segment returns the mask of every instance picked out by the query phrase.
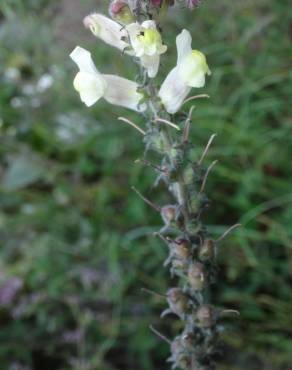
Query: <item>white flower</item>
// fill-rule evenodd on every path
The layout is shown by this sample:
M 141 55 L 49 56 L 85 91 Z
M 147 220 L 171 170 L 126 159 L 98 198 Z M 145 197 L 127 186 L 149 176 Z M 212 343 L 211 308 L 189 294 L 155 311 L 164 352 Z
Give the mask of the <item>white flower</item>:
M 145 104 L 140 104 L 143 95 L 137 92 L 138 84 L 134 82 L 118 76 L 102 74 L 97 70 L 92 60 L 91 53 L 88 51 L 80 47 L 76 47 L 70 55 L 71 59 L 76 63 L 80 70 L 77 74 L 74 80 L 74 88 L 79 92 L 81 100 L 88 106 L 91 106 L 97 102 L 102 96 L 109 103 L 129 108 L 136 111 L 143 111 L 147 108 Z
M 183 30 L 177 37 L 176 42 L 177 46 L 178 58 L 176 67 L 171 70 L 162 85 L 158 94 L 168 113 L 173 114 L 177 112 L 190 91 L 192 87 L 197 88 L 203 87 L 205 84 L 205 74 L 210 75 L 211 73 L 206 61 L 204 54 L 196 50 L 192 50 L 191 44 L 192 40 L 190 33 L 186 30 Z
M 94 13 L 84 18 L 84 25 L 91 30 L 93 34 L 108 44 L 117 48 L 125 52 L 130 55 L 134 55 L 139 58 L 140 58 L 142 66 L 147 69 L 148 75 L 151 78 L 155 77 L 158 71 L 160 60 L 160 55 L 166 52 L 167 46 L 162 44 L 161 36 L 156 26 L 155 22 L 151 20 L 145 21 L 141 24 L 136 22 L 130 24 L 125 27 L 111 19 L 101 14 Z
M 135 56 L 140 58 L 142 66 L 147 69 L 148 75 L 151 78 L 155 77 L 158 71 L 160 60 L 160 55 L 166 52 L 167 46 L 162 44 L 161 36 L 158 30 L 157 30 L 155 22 L 151 20 L 147 20 L 149 21 L 144 21 L 141 25 L 138 23 L 133 23 L 125 27 L 127 31 L 128 31 L 132 48 L 133 48 Z
M 84 19 L 84 23 L 85 27 L 90 29 L 95 36 L 99 38 L 106 43 L 123 51 L 129 47 L 129 43 L 123 40 L 128 40 L 128 34 L 124 27 L 120 24 L 101 14 L 95 13 L 89 15 Z

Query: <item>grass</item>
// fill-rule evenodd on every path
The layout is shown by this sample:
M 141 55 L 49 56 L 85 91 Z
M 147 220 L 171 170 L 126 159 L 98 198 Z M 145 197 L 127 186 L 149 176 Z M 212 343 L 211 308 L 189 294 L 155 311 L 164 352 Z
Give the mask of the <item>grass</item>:
M 163 293 L 171 282 L 166 270 L 161 267 L 166 252 L 160 242 L 148 235 L 161 223 L 158 217 L 129 190 L 133 184 L 159 204 L 169 201 L 160 189 L 150 192 L 154 174 L 133 162 L 142 152 L 138 134 L 117 120 L 118 115 L 129 115 L 125 111 L 102 103 L 89 110 L 82 105 L 71 87 L 75 70 L 67 57 L 73 45 L 80 44 L 93 49 L 96 62 L 102 69 L 133 78 L 132 72 L 117 51 L 108 49 L 81 30 L 82 9 L 75 32 L 70 32 L 63 41 L 53 25 L 66 19 L 65 10 L 51 1 L 33 1 L 23 2 L 15 0 L 0 5 L 2 15 L 0 27 L 0 110 L 1 202 L 0 225 L 1 240 L 0 285 L 0 357 L 1 369 L 72 370 L 163 369 L 168 347 L 151 334 L 148 327 L 152 323 L 168 335 L 176 330 L 176 320 L 159 321 L 159 313 L 166 303 L 160 298 L 140 292 L 143 286 Z M 211 288 L 213 299 L 219 307 L 240 310 L 240 317 L 228 317 L 224 321 L 221 370 L 285 370 L 290 368 L 291 330 L 291 251 L 292 245 L 291 140 L 291 70 L 288 59 L 291 48 L 289 32 L 288 1 L 272 3 L 266 0 L 235 2 L 223 0 L 219 3 L 207 1 L 194 13 L 172 14 L 165 26 L 165 37 L 171 57 L 163 60 L 164 74 L 173 65 L 175 56 L 174 37 L 183 26 L 192 31 L 194 46 L 207 54 L 212 74 L 205 91 L 212 99 L 197 102 L 192 129 L 193 140 L 200 152 L 212 133 L 218 134 L 206 163 L 219 159 L 206 185 L 212 202 L 212 209 L 205 218 L 215 236 L 219 236 L 230 225 L 239 222 L 244 225 L 225 240 L 219 254 L 219 284 Z M 43 74 L 52 75 L 54 84 L 42 93 L 34 90 Z M 3 293 L 13 290 L 11 280 L 16 277 L 22 280 L 22 286 L 3 304 Z

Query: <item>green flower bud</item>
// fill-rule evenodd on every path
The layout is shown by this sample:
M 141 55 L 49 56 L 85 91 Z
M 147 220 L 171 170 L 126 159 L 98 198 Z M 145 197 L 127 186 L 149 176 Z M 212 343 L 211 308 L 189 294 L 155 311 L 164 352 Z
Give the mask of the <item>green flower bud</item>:
M 184 169 L 183 174 L 184 183 L 187 185 L 191 185 L 194 184 L 195 174 L 194 176 L 194 171 L 192 166 L 188 166 Z

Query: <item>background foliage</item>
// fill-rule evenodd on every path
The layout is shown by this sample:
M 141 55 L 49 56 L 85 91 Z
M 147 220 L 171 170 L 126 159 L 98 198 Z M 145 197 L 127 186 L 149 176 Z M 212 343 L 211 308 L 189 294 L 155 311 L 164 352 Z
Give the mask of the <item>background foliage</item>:
M 99 6 L 92 1 L 2 0 L 0 4 L 0 72 L 1 196 L 0 229 L 1 237 L 0 288 L 0 356 L 1 370 L 69 370 L 165 369 L 164 360 L 168 354 L 168 346 L 149 333 L 149 324 L 153 324 L 167 335 L 170 321 L 175 332 L 176 320 L 160 321 L 157 316 L 166 303 L 161 298 L 140 292 L 143 286 L 162 293 L 172 283 L 167 272 L 161 265 L 166 253 L 163 245 L 150 235 L 160 223 L 160 218 L 130 191 L 133 184 L 159 204 L 171 201 L 160 189 L 152 189 L 153 173 L 132 162 L 142 154 L 142 147 L 137 133 L 117 120 L 118 115 L 131 114 L 102 102 L 89 110 L 82 105 L 72 88 L 72 80 L 75 70 L 68 58 L 69 51 L 77 44 L 90 48 L 100 69 L 133 78 L 133 69 L 117 51 L 107 48 L 82 29 L 82 17 Z M 220 159 L 207 184 L 213 207 L 205 218 L 215 236 L 219 236 L 229 225 L 239 222 L 244 226 L 225 240 L 219 255 L 219 284 L 212 288 L 213 301 L 220 307 L 239 309 L 241 318 L 226 318 L 220 370 L 291 370 L 292 323 L 291 318 L 292 247 L 291 138 L 291 65 L 287 59 L 291 51 L 291 26 L 289 1 L 273 2 L 268 0 L 240 1 L 206 1 L 195 13 L 173 12 L 164 26 L 165 36 L 172 57 L 163 59 L 164 74 L 173 65 L 175 56 L 174 37 L 184 26 L 192 31 L 195 47 L 206 52 L 213 74 L 204 91 L 212 96 L 210 100 L 197 102 L 191 134 L 199 151 L 214 131 L 218 136 L 206 162 Z

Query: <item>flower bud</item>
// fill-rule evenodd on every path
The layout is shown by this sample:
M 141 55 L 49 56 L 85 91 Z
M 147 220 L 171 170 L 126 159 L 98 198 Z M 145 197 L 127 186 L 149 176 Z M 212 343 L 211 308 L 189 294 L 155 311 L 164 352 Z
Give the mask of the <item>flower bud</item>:
M 205 269 L 203 264 L 197 262 L 189 266 L 188 275 L 189 282 L 192 288 L 199 291 L 203 289 L 206 285 L 207 279 Z
M 125 0 L 115 0 L 110 3 L 109 9 L 109 13 L 112 18 L 124 24 L 129 24 L 133 22 L 134 22 L 134 17 L 132 13 L 130 8 Z
M 164 7 L 173 6 L 175 1 L 176 0 L 150 0 L 150 4 L 154 7 L 160 7 L 160 8 Z
M 192 194 L 191 195 L 190 204 L 192 212 L 195 214 L 199 213 L 200 211 L 208 205 L 208 200 L 205 194 L 201 193 L 194 193 Z
M 184 260 L 189 259 L 187 258 L 191 257 L 191 244 L 188 240 L 181 238 L 177 238 L 172 245 L 174 252 L 175 256 Z
M 145 137 L 144 135 L 144 140 L 146 144 L 147 148 L 151 148 L 151 149 L 160 153 L 163 154 L 165 153 L 165 143 L 162 136 L 158 133 L 160 132 L 155 132 L 155 136 L 153 132 L 150 133 L 152 134 L 146 133 Z
M 194 184 L 195 175 L 193 167 L 190 165 L 186 167 L 183 172 L 183 178 L 186 185 L 190 185 Z
M 181 338 L 182 337 L 178 336 L 172 341 L 171 346 L 171 351 L 173 358 L 176 358 L 183 350 L 181 340 Z
M 170 225 L 174 220 L 175 222 L 176 216 L 176 211 L 177 207 L 173 205 L 168 205 L 161 208 L 161 215 L 163 220 L 166 225 Z
M 164 0 L 150 0 L 151 5 L 155 7 L 160 7 L 162 5 L 163 1 Z
M 202 227 L 202 225 L 200 221 L 198 219 L 194 218 L 195 219 L 191 219 L 186 226 L 186 230 L 189 234 L 193 234 L 193 235 L 197 234 L 201 231 Z
M 172 312 L 181 317 L 182 316 L 188 311 L 189 305 L 189 299 L 187 295 L 179 288 L 172 288 L 168 290 L 167 295 L 167 300 L 170 308 Z
M 182 336 L 179 336 L 175 338 L 171 344 L 171 356 L 168 360 L 169 362 L 173 362 L 174 364 L 173 368 L 180 367 L 178 368 L 184 369 L 186 370 L 190 368 L 191 361 L 189 355 L 185 353 L 185 349 L 182 342 L 181 337 Z
M 197 344 L 202 338 L 202 334 L 200 335 L 198 331 L 198 335 L 196 335 L 193 333 L 187 333 L 183 334 L 181 340 L 184 347 L 187 351 L 193 351 Z
M 180 276 L 181 272 L 181 271 L 185 271 L 187 269 L 187 265 L 186 261 L 185 261 L 178 259 L 173 259 L 172 264 L 171 272 L 172 276 L 175 275 L 176 275 Z
M 204 261 L 213 260 L 215 256 L 215 245 L 214 240 L 210 239 L 206 239 L 203 244 L 200 248 L 199 252 L 199 256 L 200 260 Z
M 212 306 L 208 305 L 203 305 L 199 307 L 195 315 L 199 326 L 203 328 L 209 328 L 213 326 L 216 322 L 217 315 L 216 314 L 215 310 Z
M 177 367 L 182 368 L 180 369 L 186 370 L 190 369 L 191 365 L 191 358 L 190 356 L 186 354 L 181 354 L 183 355 L 179 356 L 177 363 Z

